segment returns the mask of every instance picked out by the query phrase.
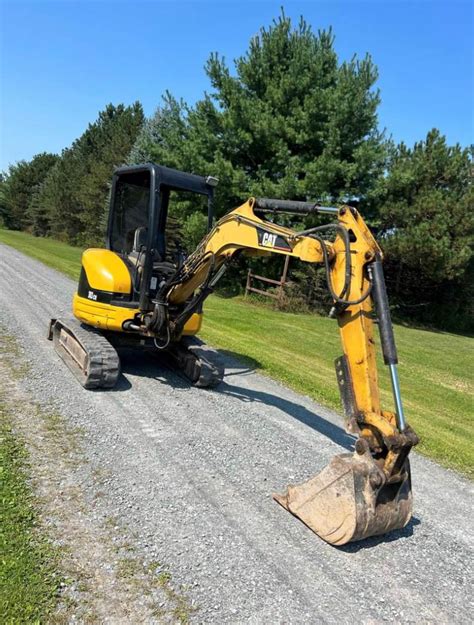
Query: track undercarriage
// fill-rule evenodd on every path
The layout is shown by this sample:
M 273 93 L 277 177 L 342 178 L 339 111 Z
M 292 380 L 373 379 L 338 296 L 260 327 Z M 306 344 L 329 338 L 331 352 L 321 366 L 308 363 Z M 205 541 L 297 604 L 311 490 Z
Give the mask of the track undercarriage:
M 120 358 L 117 350 L 124 348 L 144 349 L 154 354 L 164 356 L 164 362 L 182 375 L 196 387 L 216 387 L 223 380 L 224 368 L 218 352 L 193 337 L 185 337 L 169 346 L 166 350 L 158 350 L 154 345 L 153 339 L 137 337 L 110 332 L 105 334 L 72 318 L 66 319 L 52 319 L 49 326 L 48 339 L 53 341 L 54 348 L 85 389 L 114 388 L 120 374 Z

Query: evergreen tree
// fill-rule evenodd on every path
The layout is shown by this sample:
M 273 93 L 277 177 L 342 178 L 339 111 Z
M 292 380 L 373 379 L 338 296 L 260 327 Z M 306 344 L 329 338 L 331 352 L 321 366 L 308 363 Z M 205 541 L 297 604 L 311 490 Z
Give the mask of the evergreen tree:
M 29 218 L 31 222 L 31 230 L 33 235 L 38 236 L 45 236 L 48 234 L 49 226 L 49 222 L 46 211 L 40 200 L 41 196 L 41 192 L 45 181 L 42 181 L 35 189 L 31 197 L 27 210 Z
M 107 198 L 111 177 L 114 169 L 125 162 L 144 120 L 141 104 L 137 102 L 131 106 L 109 104 L 99 115 L 97 120 L 88 126 L 85 132 L 69 148 L 64 150 L 59 161 L 53 169 L 35 198 L 35 203 L 41 208 L 50 233 L 54 236 L 76 244 L 97 244 L 103 241 L 103 230 L 105 215 L 107 211 Z
M 2 190 L 3 220 L 6 227 L 12 229 L 25 229 L 32 225 L 32 216 L 29 210 L 30 203 L 33 196 L 37 191 L 58 159 L 57 155 L 42 153 L 34 156 L 30 161 L 22 160 L 9 168 L 5 179 L 2 183 Z
M 80 199 L 81 211 L 80 217 L 86 242 L 101 243 L 104 237 L 104 219 L 107 213 L 108 207 L 107 199 L 113 170 L 119 165 L 124 164 L 140 130 L 144 121 L 143 111 L 139 102 L 130 107 L 120 105 L 116 107 L 110 105 L 100 114 L 95 128 L 89 128 L 97 132 L 93 140 L 95 149 L 90 151 L 87 166 L 87 175 L 83 176 L 78 191 Z
M 377 70 L 369 56 L 340 63 L 334 48 L 334 37 L 331 30 L 314 33 L 303 18 L 294 29 L 290 20 L 282 13 L 271 27 L 262 29 L 250 42 L 247 52 L 235 61 L 233 72 L 218 54 L 211 55 L 205 68 L 213 90 L 191 107 L 167 94 L 155 115 L 144 127 L 131 154 L 131 161 L 152 161 L 194 173 L 216 175 L 219 179 L 216 195 L 216 212 L 219 217 L 251 195 L 295 199 L 319 199 L 331 202 L 357 197 L 361 202 L 384 170 L 387 144 L 377 129 L 377 108 L 381 97 L 374 86 L 377 79 Z M 190 200 L 174 204 L 174 210 L 182 220 L 190 242 L 197 240 L 205 231 L 205 220 L 196 213 L 197 202 Z M 281 270 L 281 258 L 251 262 L 265 265 L 258 270 L 277 278 Z M 294 276 L 302 285 L 307 281 L 309 268 L 302 267 Z M 315 292 L 326 291 L 322 274 L 311 275 L 317 282 Z M 314 292 L 308 298 L 314 300 Z
M 381 179 L 375 195 L 379 208 L 380 239 L 386 255 L 386 271 L 389 290 L 401 313 L 420 320 L 446 324 L 457 327 L 466 326 L 473 322 L 468 313 L 473 294 L 473 262 L 472 247 L 474 219 L 474 195 L 472 149 L 463 149 L 460 145 L 448 146 L 445 137 L 433 128 L 427 135 L 426 140 L 416 143 L 411 150 L 403 143 L 392 147 L 387 177 Z
M 203 174 L 211 173 L 221 178 L 216 197 L 219 215 L 234 206 L 250 194 L 293 199 L 325 198 L 333 201 L 354 196 L 363 197 L 384 167 L 385 144 L 377 129 L 377 108 L 380 98 L 374 87 L 378 73 L 369 56 L 340 63 L 334 49 L 334 38 L 331 30 L 314 33 L 304 20 L 294 29 L 289 18 L 282 14 L 278 20 L 251 40 L 247 53 L 235 61 L 235 72 L 231 73 L 224 59 L 213 53 L 205 68 L 214 90 L 191 108 L 168 95 L 152 120 L 146 124 L 132 153 L 132 159 L 149 160 Z

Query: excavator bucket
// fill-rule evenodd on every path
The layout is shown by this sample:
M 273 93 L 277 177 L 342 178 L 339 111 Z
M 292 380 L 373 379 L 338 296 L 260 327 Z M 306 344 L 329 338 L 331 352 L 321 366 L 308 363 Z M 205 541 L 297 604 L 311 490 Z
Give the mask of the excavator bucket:
M 307 481 L 297 486 L 289 486 L 286 493 L 282 495 L 273 494 L 273 498 L 328 543 L 339 546 L 404 527 L 412 516 L 412 497 L 409 462 L 407 458 L 396 482 L 386 483 L 384 475 L 369 452 L 361 453 L 346 453 L 335 456 L 321 472 Z

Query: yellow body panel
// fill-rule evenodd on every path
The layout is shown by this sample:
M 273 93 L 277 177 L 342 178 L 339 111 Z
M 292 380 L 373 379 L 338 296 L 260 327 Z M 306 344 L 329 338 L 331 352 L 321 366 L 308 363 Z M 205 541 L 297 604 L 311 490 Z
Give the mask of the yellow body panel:
M 99 328 L 114 331 L 123 331 L 123 323 L 126 321 L 133 321 L 135 315 L 140 310 L 122 307 L 90 300 L 82 297 L 75 293 L 73 300 L 73 313 L 75 317 L 87 324 Z M 197 334 L 200 330 L 202 325 L 202 313 L 194 313 L 185 325 L 183 331 L 183 335 L 188 336 Z
M 131 279 L 129 270 L 123 260 L 115 253 L 106 249 L 91 248 L 86 250 L 82 256 L 82 265 L 86 273 L 91 288 L 103 291 L 124 294 L 129 294 L 131 291 Z
M 352 378 L 353 388 L 358 409 L 364 413 L 381 413 L 374 338 L 373 333 L 374 326 L 372 316 L 373 303 L 370 296 L 361 303 L 351 306 L 338 316 L 338 321 L 344 354 L 347 356 Z M 351 289 L 347 299 L 355 301 L 365 293 L 370 285 L 365 270 L 365 264 L 377 254 L 381 256 L 381 250 L 359 214 L 347 209 L 339 217 L 338 222 L 352 232 L 355 240 L 351 241 L 351 260 L 352 270 Z M 331 275 L 336 292 L 340 292 L 344 284 L 345 262 L 344 244 L 341 238 L 337 237 L 334 243 L 335 260 L 332 266 Z
M 186 323 L 184 326 L 183 333 L 184 336 L 191 336 L 196 334 L 200 331 L 202 324 L 203 313 L 194 313 Z
M 126 308 L 104 303 L 90 300 L 82 297 L 75 293 L 73 300 L 73 312 L 74 316 L 89 325 L 102 329 L 117 331 L 123 331 L 123 323 L 128 320 L 133 321 L 135 314 L 140 311 L 137 309 Z

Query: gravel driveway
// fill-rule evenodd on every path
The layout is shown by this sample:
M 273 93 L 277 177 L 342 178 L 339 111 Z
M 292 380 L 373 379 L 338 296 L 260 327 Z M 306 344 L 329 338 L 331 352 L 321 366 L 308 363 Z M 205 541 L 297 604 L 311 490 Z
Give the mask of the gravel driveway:
M 187 595 L 199 608 L 191 617 L 192 622 L 219 623 L 365 623 L 391 622 L 442 623 L 472 623 L 473 501 L 471 482 L 413 453 L 414 519 L 404 530 L 337 549 L 326 544 L 273 501 L 270 494 L 316 473 L 337 453 L 350 448 L 353 440 L 342 431 L 340 416 L 231 360 L 222 386 L 214 391 L 194 389 L 151 357 L 127 353 L 123 359 L 123 375 L 114 391 L 94 392 L 83 390 L 54 352 L 45 335 L 49 317 L 69 313 L 75 282 L 6 246 L 0 244 L 0 322 L 20 341 L 31 367 L 25 386 L 42 405 L 53 404 L 73 425 L 81 427 L 88 471 L 103 472 L 104 496 L 94 505 L 97 516 L 114 515 L 134 536 L 135 546 L 143 556 L 167 563 L 174 582 L 187 586 Z

